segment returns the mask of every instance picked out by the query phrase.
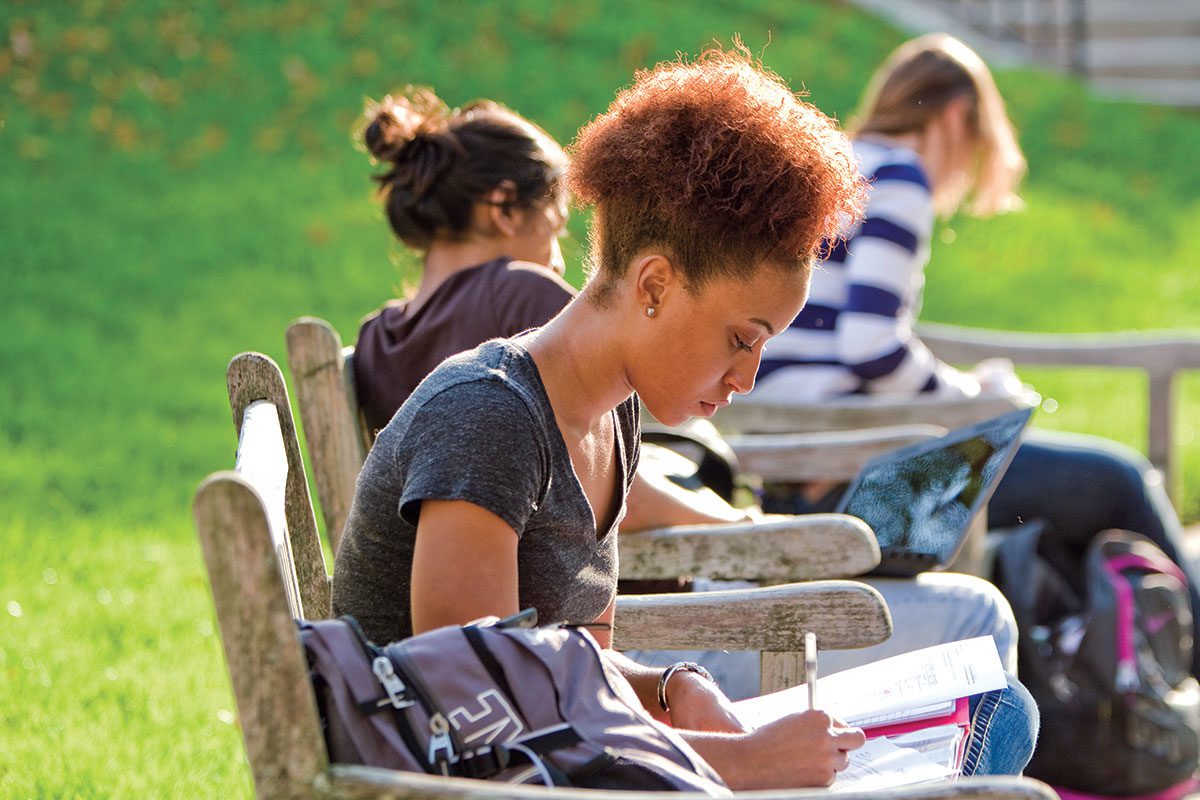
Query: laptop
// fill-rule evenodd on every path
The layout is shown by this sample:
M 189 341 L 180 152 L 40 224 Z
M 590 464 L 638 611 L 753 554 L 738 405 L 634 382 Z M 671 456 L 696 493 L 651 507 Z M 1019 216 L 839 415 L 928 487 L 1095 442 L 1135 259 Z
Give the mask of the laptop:
M 913 445 L 876 457 L 866 464 L 846 491 L 835 510 L 865 520 L 875 532 L 881 553 L 881 564 L 870 574 L 908 577 L 926 571 L 946 569 L 966 543 L 972 520 L 988 501 L 1013 458 L 1034 409 L 1026 408 L 952 431 L 943 437 Z

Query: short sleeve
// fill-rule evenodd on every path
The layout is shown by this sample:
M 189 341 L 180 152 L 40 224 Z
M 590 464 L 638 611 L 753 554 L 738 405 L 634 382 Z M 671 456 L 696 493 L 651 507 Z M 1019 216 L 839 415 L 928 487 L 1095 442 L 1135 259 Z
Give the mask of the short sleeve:
M 548 458 L 543 444 L 545 437 L 522 399 L 499 380 L 485 379 L 454 385 L 429 398 L 411 418 L 397 459 L 404 483 L 398 509 L 402 518 L 416 526 L 423 500 L 463 500 L 488 510 L 508 523 L 521 536 L 532 514 L 538 509 L 548 490 Z
M 502 336 L 511 337 L 533 328 L 541 327 L 555 317 L 573 298 L 575 293 L 571 286 L 547 268 L 519 263 L 511 263 L 496 278 L 495 295 L 491 305 L 497 316 L 497 324 Z

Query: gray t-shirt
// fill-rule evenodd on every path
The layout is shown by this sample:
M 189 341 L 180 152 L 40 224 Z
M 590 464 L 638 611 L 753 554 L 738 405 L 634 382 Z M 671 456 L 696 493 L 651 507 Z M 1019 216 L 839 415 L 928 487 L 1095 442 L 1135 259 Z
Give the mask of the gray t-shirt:
M 637 398 L 632 397 L 613 410 L 620 481 L 619 509 L 610 528 L 598 536 L 592 510 L 573 468 L 534 360 L 517 341 L 499 339 L 449 358 L 423 381 L 379 435 L 359 476 L 346 528 L 337 553 L 333 591 L 334 613 L 354 615 L 372 640 L 382 643 L 412 635 L 409 586 L 420 504 L 425 499 L 465 500 L 492 512 L 509 524 L 518 536 L 518 586 L 520 607 L 537 607 L 540 620 L 588 623 L 604 611 L 615 595 L 617 568 L 616 530 L 638 458 L 639 424 Z

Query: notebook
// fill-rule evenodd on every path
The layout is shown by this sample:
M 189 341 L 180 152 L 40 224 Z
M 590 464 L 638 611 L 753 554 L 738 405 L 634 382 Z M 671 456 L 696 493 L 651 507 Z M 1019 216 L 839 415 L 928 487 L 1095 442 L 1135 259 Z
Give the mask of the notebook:
M 1026 408 L 950 432 L 944 437 L 912 445 L 872 459 L 861 470 L 834 510 L 855 516 L 867 522 L 875 532 L 881 553 L 881 564 L 870 574 L 907 577 L 926 571 L 943 569 L 954 560 L 966 541 L 972 519 L 984 507 L 1011 462 L 1034 409 Z

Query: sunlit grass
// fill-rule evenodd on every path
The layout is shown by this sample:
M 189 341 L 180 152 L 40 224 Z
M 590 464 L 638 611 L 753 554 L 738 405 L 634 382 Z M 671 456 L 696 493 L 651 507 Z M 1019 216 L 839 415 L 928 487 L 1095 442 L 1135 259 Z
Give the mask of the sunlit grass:
M 531 116 L 564 142 L 630 80 L 635 69 L 741 32 L 748 46 L 830 113 L 846 117 L 873 66 L 902 36 L 840 5 L 821 2 L 463 2 L 330 5 L 294 0 L 184 5 L 162 1 L 61 3 L 0 3 L 0 194 L 0 503 L 5 554 L 0 561 L 0 797 L 232 797 L 249 795 L 249 782 L 190 514 L 191 492 L 206 473 L 232 464 L 234 441 L 223 382 L 224 365 L 238 350 L 259 349 L 283 362 L 285 325 L 301 313 L 328 317 L 350 340 L 360 318 L 414 275 L 372 202 L 367 159 L 351 147 L 348 132 L 364 98 L 410 82 L 432 84 L 451 103 L 492 96 Z M 1066 79 L 1014 72 L 1000 77 L 1029 153 L 1028 211 L 997 220 L 952 220 L 930 268 L 925 317 L 944 322 L 1029 330 L 1082 331 L 1193 325 L 1200 294 L 1194 254 L 1200 251 L 1194 154 L 1200 147 L 1200 120 L 1193 114 L 1094 101 Z M 1142 448 L 1145 390 L 1137 376 L 1045 371 L 1027 375 L 1059 407 L 1038 424 L 1099 433 Z M 1199 384 L 1182 381 L 1179 426 L 1186 516 L 1200 519 Z M 566 248 L 575 284 L 587 219 L 575 214 Z

